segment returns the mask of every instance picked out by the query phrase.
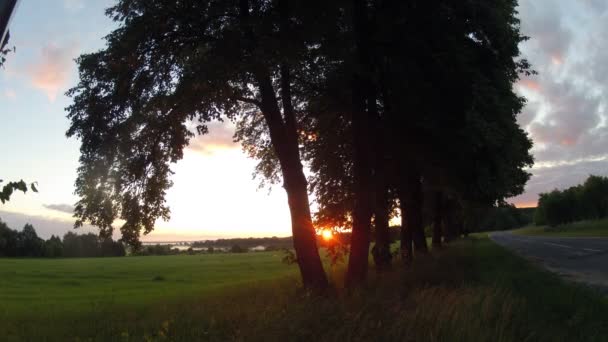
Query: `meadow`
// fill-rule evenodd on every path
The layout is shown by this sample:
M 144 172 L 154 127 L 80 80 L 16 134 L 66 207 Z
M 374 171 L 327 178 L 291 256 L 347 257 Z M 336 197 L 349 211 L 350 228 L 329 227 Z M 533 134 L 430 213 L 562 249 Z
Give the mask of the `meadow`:
M 512 231 L 516 234 L 527 235 L 562 237 L 608 237 L 608 219 L 603 219 L 601 220 L 588 220 L 558 225 L 554 227 L 544 225 L 542 226 L 530 226 Z
M 130 307 L 142 305 L 153 304 L 157 301 L 191 297 L 242 284 L 250 285 L 255 282 L 293 275 L 297 275 L 297 268 L 281 262 L 281 252 L 262 252 L 264 253 L 185 255 L 109 258 L 19 259 L 4 258 L 0 260 L 0 313 L 14 317 L 49 310 L 59 313 L 80 313 L 99 307 Z
M 0 335 L 5 340 L 139 341 L 248 340 L 314 340 L 496 341 L 602 341 L 608 337 L 608 299 L 582 286 L 568 283 L 553 274 L 543 271 L 496 245 L 485 236 L 479 235 L 452 244 L 420 260 L 405 272 L 389 272 L 378 278 L 372 270 L 367 286 L 347 294 L 335 279 L 336 290 L 323 296 L 312 295 L 298 289 L 296 268 L 282 263 L 280 253 L 225 254 L 182 256 L 44 260 L 36 259 L 0 259 Z M 333 274 L 341 273 L 340 266 L 332 270 Z M 402 267 L 397 261 L 393 268 Z

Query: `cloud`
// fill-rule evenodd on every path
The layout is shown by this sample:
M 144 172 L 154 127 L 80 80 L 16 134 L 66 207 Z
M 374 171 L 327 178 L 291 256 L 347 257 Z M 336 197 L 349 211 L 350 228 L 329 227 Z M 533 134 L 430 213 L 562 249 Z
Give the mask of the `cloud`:
M 4 96 L 8 99 L 12 100 L 16 99 L 17 94 L 16 93 L 13 89 L 8 89 L 4 91 Z
M 49 44 L 41 48 L 40 53 L 39 60 L 28 68 L 28 73 L 31 83 L 34 87 L 43 91 L 51 102 L 55 101 L 58 94 L 66 90 L 71 70 L 74 66 L 72 61 L 78 53 L 80 47 L 76 42 L 62 46 L 53 44 Z
M 580 183 L 590 174 L 606 175 L 608 168 L 608 126 L 607 122 L 608 88 L 608 36 L 594 33 L 608 31 L 608 5 L 607 1 L 586 0 L 567 2 L 557 2 L 550 0 L 522 0 L 519 8 L 522 30 L 531 39 L 521 45 L 522 55 L 530 61 L 539 75 L 522 79 L 514 89 L 528 98 L 528 102 L 517 121 L 527 130 L 535 145 L 532 151 L 537 164 L 530 170 L 533 176 L 527 185 L 525 194 L 511 199 L 517 204 L 531 204 L 536 202 L 538 193 L 571 186 Z
M 71 214 L 74 212 L 74 208 L 72 205 L 66 204 L 44 204 L 43 206 L 48 209 L 66 213 Z
M 223 151 L 237 149 L 239 148 L 239 144 L 234 142 L 233 136 L 234 134 L 234 125 L 229 122 L 214 122 L 208 124 L 209 133 L 201 136 L 197 136 L 191 140 L 188 149 L 205 155 L 212 155 L 218 152 Z
M 573 37 L 572 32 L 562 20 L 564 16 L 563 8 L 553 1 L 526 0 L 521 2 L 519 9 L 522 29 L 523 33 L 531 38 L 529 41 L 523 44 L 529 55 L 526 57 L 531 58 L 544 63 L 560 64 L 564 62 L 564 56 L 568 53 Z
M 525 193 L 511 199 L 510 202 L 520 205 L 534 205 L 538 199 L 540 193 L 548 192 L 554 189 L 564 189 L 582 183 L 591 174 L 603 176 L 608 176 L 608 154 L 595 158 L 585 159 L 573 161 L 564 161 L 558 162 L 554 165 L 542 165 L 531 170 L 533 175 L 527 184 Z

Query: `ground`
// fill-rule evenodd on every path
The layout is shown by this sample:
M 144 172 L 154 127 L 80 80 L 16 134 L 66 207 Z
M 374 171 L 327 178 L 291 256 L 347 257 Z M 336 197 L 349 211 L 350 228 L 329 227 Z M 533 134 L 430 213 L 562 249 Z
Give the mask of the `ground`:
M 0 319 L 4 312 L 12 317 L 23 314 L 30 315 L 32 311 L 43 311 L 60 306 L 62 311 L 81 312 L 87 308 L 112 305 L 129 307 L 136 305 L 145 305 L 159 299 L 163 300 L 185 298 L 240 285 L 244 283 L 250 285 L 256 282 L 298 274 L 295 266 L 287 266 L 281 262 L 283 255 L 279 252 L 263 253 L 219 254 L 132 257 L 118 258 L 17 259 L 0 259 Z
M 543 266 L 572 280 L 584 282 L 595 286 L 599 289 L 608 293 L 608 238 L 594 237 L 567 237 L 539 236 L 517 235 L 510 232 L 497 232 L 490 235 L 492 240 Z
M 66 260 L 0 260 L 0 335 L 5 340 L 93 340 L 106 341 L 173 340 L 182 341 L 205 340 L 313 340 L 494 341 L 601 341 L 608 337 L 608 300 L 591 289 L 567 282 L 496 245 L 483 235 L 459 241 L 418 261 L 404 272 L 397 260 L 393 270 L 379 277 L 372 270 L 368 286 L 351 293 L 338 289 L 320 297 L 299 290 L 295 267 L 282 264 L 272 253 L 253 254 Z M 46 299 L 44 292 L 56 294 Z M 341 273 L 338 265 L 332 272 Z
M 514 233 L 518 235 L 548 236 L 559 237 L 608 237 L 608 219 L 602 220 L 592 220 L 576 222 L 568 224 L 560 225 L 555 227 L 545 226 L 531 226 L 515 230 Z

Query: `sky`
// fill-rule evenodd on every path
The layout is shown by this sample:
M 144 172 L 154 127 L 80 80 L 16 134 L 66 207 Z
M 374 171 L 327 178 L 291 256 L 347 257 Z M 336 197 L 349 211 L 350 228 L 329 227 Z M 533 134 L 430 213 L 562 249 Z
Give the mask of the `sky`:
M 69 124 L 64 109 L 71 101 L 63 93 L 77 83 L 75 57 L 104 47 L 103 39 L 116 25 L 103 13 L 113 0 L 21 0 L 11 22 L 11 45 L 16 47 L 0 73 L 0 179 L 37 181 L 40 192 L 17 194 L 6 204 L 0 206 L 0 218 L 14 228 L 20 228 L 27 222 L 33 223 L 40 235 L 47 238 L 52 234 L 63 235 L 73 225 L 72 206 L 78 199 L 73 193 L 79 154 L 79 141 L 64 137 Z M 522 56 L 531 62 L 538 75 L 525 78 L 515 85 L 515 90 L 529 100 L 517 120 L 534 141 L 535 165 L 525 193 L 509 200 L 519 206 L 534 206 L 540 193 L 581 183 L 589 174 L 608 175 L 608 128 L 606 106 L 608 98 L 608 14 L 608 0 L 521 0 L 519 8 L 522 32 L 531 38 L 521 45 Z M 172 213 L 169 222 L 158 221 L 154 232 L 143 238 L 149 241 L 187 240 L 253 236 L 290 236 L 290 222 L 285 193 L 281 187 L 259 189 L 259 182 L 251 178 L 256 161 L 247 158 L 238 145 L 232 142 L 233 127 L 228 123 L 210 125 L 210 135 L 194 139 L 184 153 L 184 159 L 174 165 L 174 185 L 166 197 Z M 83 230 L 95 231 L 91 226 Z

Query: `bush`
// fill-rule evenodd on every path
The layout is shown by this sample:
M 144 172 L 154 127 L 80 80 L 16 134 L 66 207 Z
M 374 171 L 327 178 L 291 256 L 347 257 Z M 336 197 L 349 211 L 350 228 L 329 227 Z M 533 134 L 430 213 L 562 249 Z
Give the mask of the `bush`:
M 245 253 L 246 251 L 245 249 L 236 244 L 230 248 L 230 252 L 233 253 Z

